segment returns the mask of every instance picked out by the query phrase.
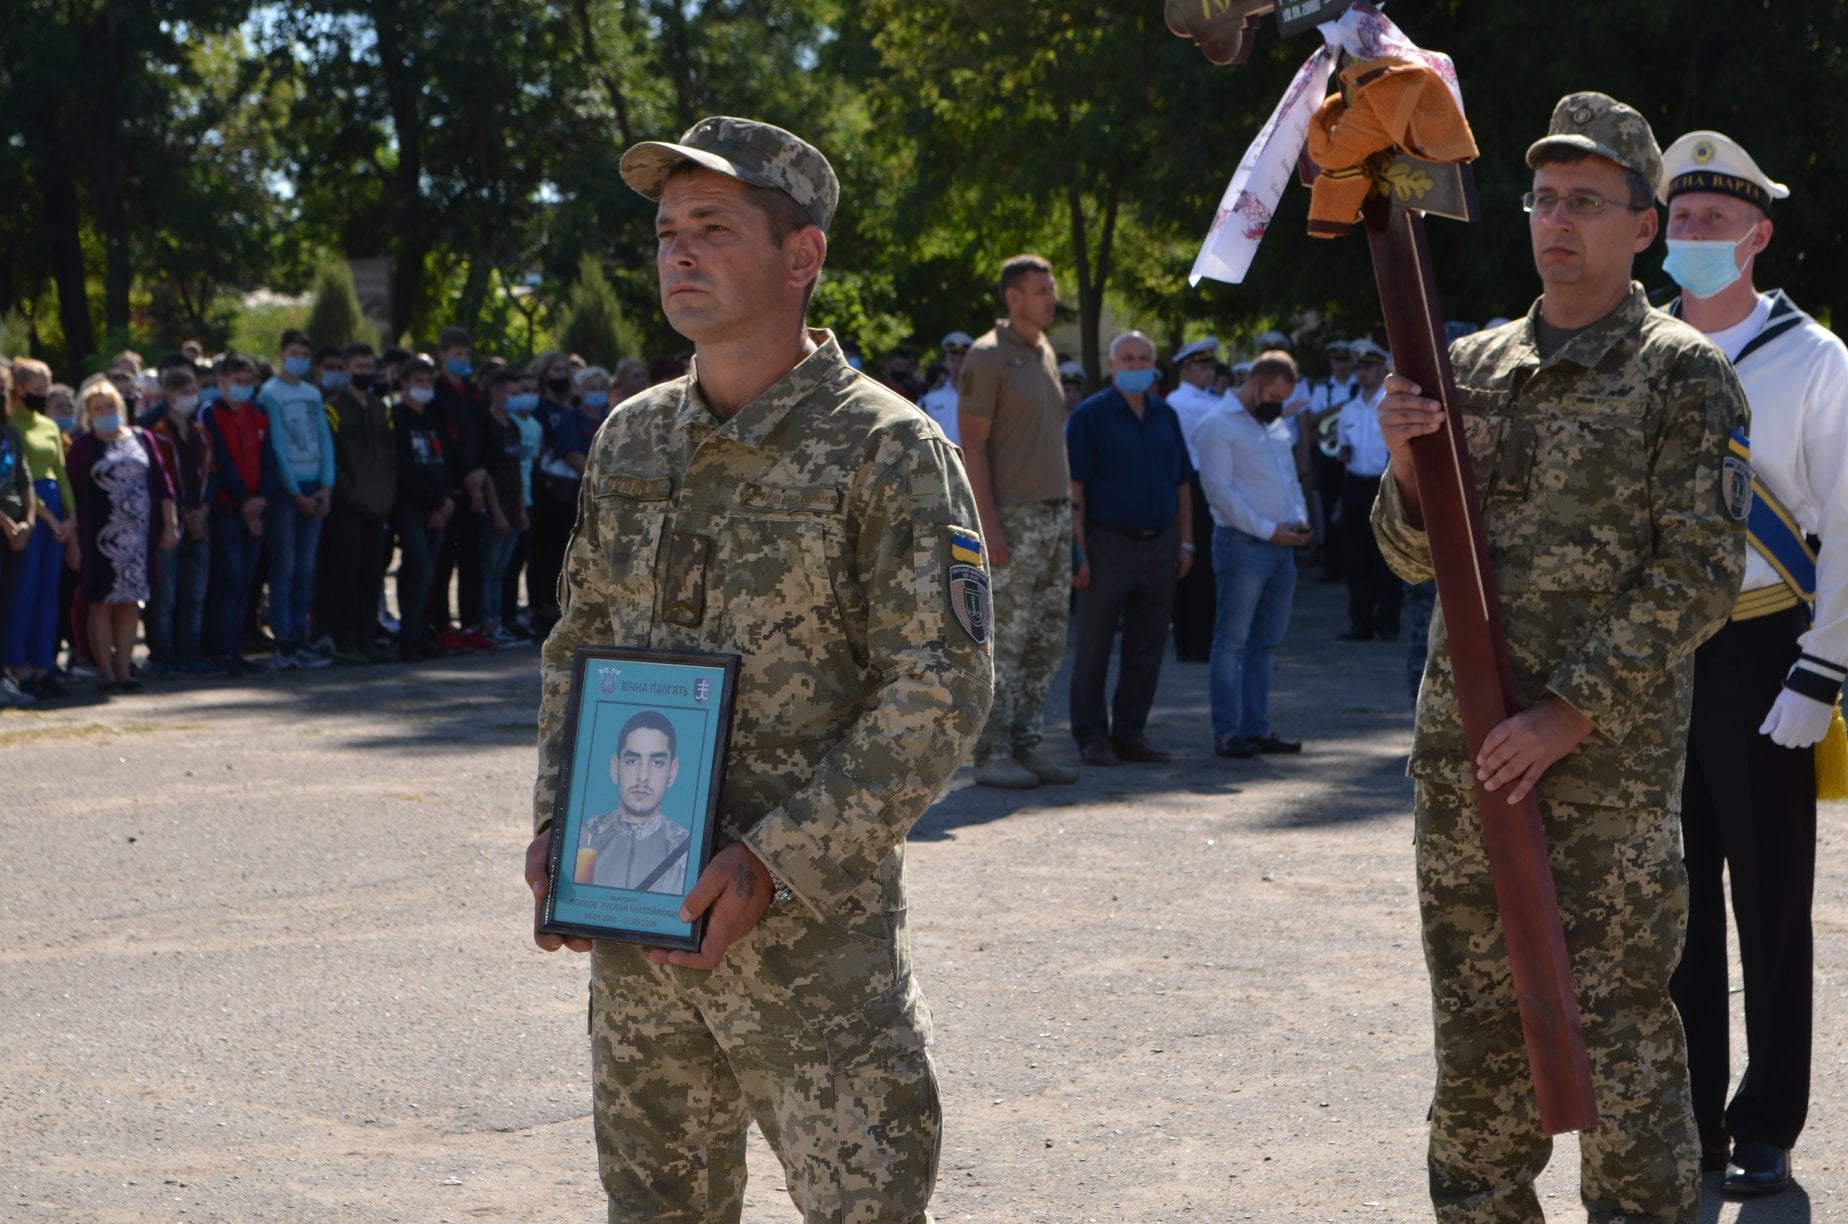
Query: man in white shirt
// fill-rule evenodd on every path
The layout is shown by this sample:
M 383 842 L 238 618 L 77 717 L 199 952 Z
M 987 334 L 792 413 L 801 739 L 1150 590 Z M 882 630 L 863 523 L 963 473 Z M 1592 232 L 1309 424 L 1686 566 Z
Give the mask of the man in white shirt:
M 1717 132 L 1696 130 L 1667 149 L 1660 195 L 1668 206 L 1666 270 L 1684 290 L 1669 310 L 1700 330 L 1731 360 L 1751 406 L 1749 462 L 1754 485 L 1744 586 L 1730 621 L 1697 650 L 1681 818 L 1691 900 L 1686 947 L 1670 988 L 1687 1033 L 1691 1087 L 1705 1170 L 1725 1169 L 1723 1190 L 1743 1197 L 1776 1193 L 1792 1184 L 1789 1156 L 1807 1116 L 1812 1042 L 1813 950 L 1811 915 L 1817 836 L 1814 745 L 1825 736 L 1848 662 L 1848 348 L 1778 290 L 1761 294 L 1753 284 L 1754 263 L 1772 240 L 1771 202 L 1788 196 L 1735 141 Z M 1745 986 L 1746 1070 L 1729 1102 L 1730 999 L 1724 873 L 1728 880 Z M 1804 534 L 1820 535 L 1820 551 L 1809 550 Z
M 1198 428 L 1195 441 L 1199 472 L 1214 522 L 1212 544 L 1217 582 L 1217 614 L 1211 650 L 1209 683 L 1215 750 L 1222 757 L 1243 758 L 1263 753 L 1297 753 L 1301 743 L 1283 740 L 1272 731 L 1267 716 L 1275 650 L 1285 635 L 1291 613 L 1296 572 L 1294 550 L 1310 540 L 1306 508 L 1296 471 L 1291 433 L 1281 416 L 1298 383 L 1295 361 L 1285 352 L 1272 350 L 1260 355 L 1245 382 Z
M 1349 592 L 1350 629 L 1337 636 L 1344 641 L 1398 640 L 1403 589 L 1400 579 L 1387 567 L 1369 525 L 1372 508 L 1389 457 L 1377 416 L 1388 363 L 1387 353 L 1366 339 L 1354 342 L 1355 375 L 1360 393 L 1342 409 L 1337 435 L 1340 459 L 1345 466 L 1341 513 L 1346 529 L 1343 536 L 1343 572 Z
M 1198 472 L 1199 457 L 1193 441 L 1205 418 L 1229 403 L 1230 397 L 1214 391 L 1219 344 L 1216 338 L 1209 335 L 1177 350 L 1170 361 L 1178 383 L 1166 400 L 1179 418 L 1191 468 Z M 1216 582 L 1209 549 L 1200 550 L 1189 573 L 1176 586 L 1173 616 L 1173 638 L 1178 662 L 1208 662 L 1215 625 Z M 1205 524 L 1210 509 L 1198 479 L 1192 482 L 1192 523 Z
M 1309 405 L 1300 421 L 1298 444 L 1298 470 L 1311 473 L 1305 484 L 1311 491 L 1308 499 L 1312 526 L 1321 549 L 1324 582 L 1342 582 L 1341 517 L 1338 513 L 1345 474 L 1341 461 L 1323 449 L 1323 442 L 1334 438 L 1342 407 L 1360 392 L 1354 375 L 1352 343 L 1336 339 L 1325 347 L 1330 373 L 1309 385 Z
M 965 357 L 973 343 L 973 338 L 965 332 L 954 331 L 944 337 L 940 346 L 948 376 L 942 383 L 919 398 L 918 405 L 940 427 L 951 442 L 960 446 L 960 431 L 957 417 L 958 403 L 957 384 Z

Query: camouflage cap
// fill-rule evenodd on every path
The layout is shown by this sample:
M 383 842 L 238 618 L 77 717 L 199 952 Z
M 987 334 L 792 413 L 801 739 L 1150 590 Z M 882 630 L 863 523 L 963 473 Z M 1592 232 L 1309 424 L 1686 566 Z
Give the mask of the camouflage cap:
M 677 143 L 648 141 L 635 144 L 624 153 L 618 166 L 624 181 L 645 198 L 658 201 L 670 172 L 684 160 L 757 186 L 781 190 L 795 200 L 821 229 L 827 231 L 839 199 L 839 182 L 826 157 L 810 144 L 784 129 L 760 121 L 715 115 L 698 121 Z
M 1526 153 L 1526 164 L 1533 168 L 1540 153 L 1548 147 L 1567 147 L 1599 155 L 1642 176 L 1653 188 L 1660 182 L 1663 155 L 1647 120 L 1633 108 L 1597 91 L 1571 93 L 1561 98 L 1553 110 L 1547 136 L 1533 143 Z

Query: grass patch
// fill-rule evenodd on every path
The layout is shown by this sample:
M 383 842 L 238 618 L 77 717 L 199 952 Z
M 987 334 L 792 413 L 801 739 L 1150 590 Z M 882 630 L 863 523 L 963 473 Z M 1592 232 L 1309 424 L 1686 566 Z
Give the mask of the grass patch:
M 86 739 L 117 734 L 114 729 L 95 723 L 56 723 L 12 728 L 0 726 L 0 749 L 48 741 Z

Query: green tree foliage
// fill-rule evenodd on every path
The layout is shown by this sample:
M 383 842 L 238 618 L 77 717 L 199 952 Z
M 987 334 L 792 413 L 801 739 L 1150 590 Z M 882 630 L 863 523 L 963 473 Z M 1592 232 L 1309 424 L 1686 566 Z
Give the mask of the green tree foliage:
M 1362 238 L 1308 239 L 1303 190 L 1287 192 L 1247 284 L 1186 286 L 1185 275 L 1229 175 L 1315 38 L 1280 44 L 1267 21 L 1250 64 L 1218 70 L 1163 27 L 1160 0 L 945 0 L 925 7 L 881 0 L 319 0 L 282 7 L 248 0 L 22 0 L 6 9 L 0 87 L 0 314 L 23 318 L 27 345 L 75 372 L 115 333 L 160 350 L 189 335 L 219 346 L 238 324 L 236 304 L 257 288 L 300 295 L 328 259 L 390 257 L 390 335 L 426 336 L 455 321 L 513 355 L 550 341 L 586 255 L 595 255 L 635 352 L 685 349 L 661 317 L 654 289 L 652 207 L 621 183 L 616 158 L 634 139 L 674 137 L 706 113 L 754 115 L 801 132 L 830 155 L 844 186 L 815 317 L 877 354 L 892 343 L 987 327 L 999 260 L 1025 249 L 1053 258 L 1096 371 L 1106 316 L 1141 326 L 1165 345 L 1206 330 L 1238 336 L 1275 323 L 1309 338 L 1370 330 L 1379 313 Z M 1844 84 L 1848 9 L 1834 0 L 1781 0 L 1742 7 L 1730 0 L 1615 0 L 1575 7 L 1394 0 L 1390 14 L 1414 39 L 1455 56 L 1478 143 L 1482 224 L 1433 223 L 1437 281 L 1448 315 L 1471 320 L 1523 310 L 1537 288 L 1517 200 L 1529 177 L 1521 156 L 1562 92 L 1596 86 L 1640 106 L 1665 142 L 1693 127 L 1727 130 L 1793 189 L 1758 275 L 1825 317 L 1847 310 L 1848 239 L 1827 205 L 1848 167 L 1848 113 L 1828 104 Z M 1662 287 L 1659 246 L 1637 261 L 1644 283 Z
M 566 351 L 578 354 L 591 364 L 611 369 L 621 357 L 638 355 L 638 342 L 625 322 L 620 304 L 598 260 L 587 253 L 581 261 L 578 276 L 567 301 L 565 322 L 558 332 L 559 346 Z
M 342 261 L 331 261 L 322 267 L 316 279 L 312 306 L 305 329 L 316 345 L 344 345 L 354 342 L 375 343 L 375 328 L 365 319 L 356 293 L 350 268 Z

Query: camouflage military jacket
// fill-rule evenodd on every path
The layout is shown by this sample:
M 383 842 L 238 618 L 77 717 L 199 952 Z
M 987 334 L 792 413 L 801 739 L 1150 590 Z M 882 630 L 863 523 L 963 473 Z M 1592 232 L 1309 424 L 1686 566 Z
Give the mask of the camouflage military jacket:
M 1747 421 L 1747 403 L 1728 362 L 1698 331 L 1650 308 L 1638 284 L 1627 303 L 1543 361 L 1534 343 L 1538 302 L 1523 320 L 1459 339 L 1450 351 L 1519 700 L 1525 708 L 1556 694 L 1590 717 L 1596 728 L 1573 753 L 1550 767 L 1538 786 L 1539 797 L 1589 804 L 1679 806 L 1695 649 L 1724 622 L 1738 593 L 1745 561 L 1744 507 L 1726 504 L 1727 435 Z M 1473 785 L 1440 608 L 1435 615 L 1409 771 L 1412 776 L 1466 788 Z M 1372 518 L 1387 563 L 1409 582 L 1432 578 L 1428 540 L 1408 525 L 1389 471 Z
M 717 418 L 699 396 L 696 371 L 627 400 L 600 427 L 589 454 L 561 587 L 562 618 L 543 647 L 535 824 L 552 818 L 573 647 L 581 643 L 737 653 L 741 660 L 721 802 L 720 843 L 742 840 L 817 914 L 903 909 L 902 848 L 907 832 L 968 753 L 991 704 L 992 668 L 986 624 L 951 604 L 968 593 L 968 565 L 985 566 L 975 503 L 957 451 L 924 413 L 849 367 L 829 332 L 814 331 L 818 350 L 727 421 Z

